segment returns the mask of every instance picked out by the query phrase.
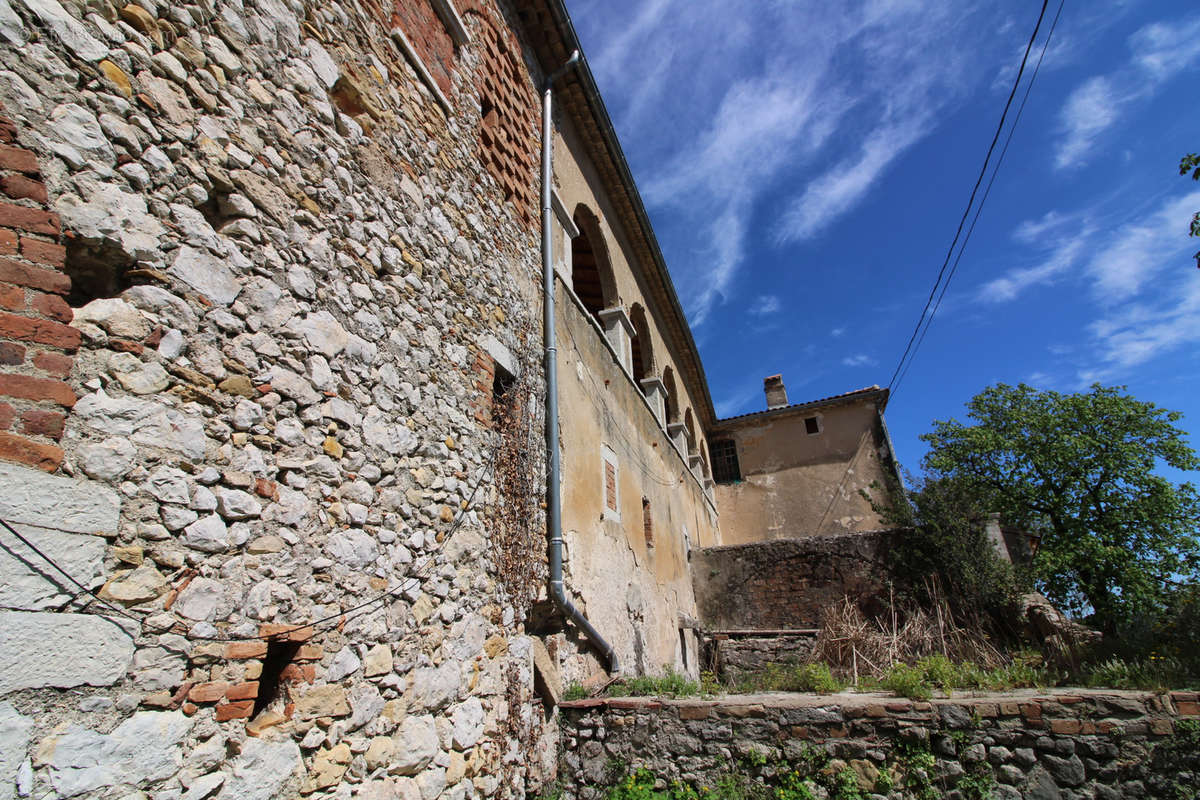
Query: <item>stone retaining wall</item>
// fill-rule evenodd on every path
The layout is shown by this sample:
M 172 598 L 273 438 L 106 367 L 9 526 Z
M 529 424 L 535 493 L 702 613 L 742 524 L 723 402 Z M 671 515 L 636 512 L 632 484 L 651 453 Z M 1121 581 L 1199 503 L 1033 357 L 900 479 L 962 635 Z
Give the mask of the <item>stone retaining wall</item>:
M 761 672 L 773 664 L 803 664 L 813 651 L 816 641 L 816 634 L 777 635 L 773 636 L 723 634 L 713 636 L 705 641 L 705 668 L 726 679 L 736 681 L 743 676 Z
M 559 775 L 567 798 L 602 797 L 604 787 L 642 765 L 666 784 L 675 781 L 711 787 L 731 769 L 768 784 L 801 764 L 821 764 L 826 774 L 852 770 L 865 796 L 895 798 L 916 796 L 923 785 L 927 796 L 1014 798 L 1192 798 L 1200 771 L 1200 749 L 1194 746 L 1200 731 L 1200 709 L 1195 692 L 1152 693 L 1077 690 L 1051 693 L 1018 692 L 1002 695 L 921 702 L 877 695 L 818 696 L 775 694 L 729 696 L 714 700 L 656 700 L 644 698 L 576 701 L 562 704 L 564 746 Z

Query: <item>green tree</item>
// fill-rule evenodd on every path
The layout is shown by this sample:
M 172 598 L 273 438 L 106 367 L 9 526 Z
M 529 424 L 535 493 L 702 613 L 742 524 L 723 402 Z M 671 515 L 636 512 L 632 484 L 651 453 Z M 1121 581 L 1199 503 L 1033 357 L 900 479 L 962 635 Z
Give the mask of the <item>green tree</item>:
M 1181 160 L 1179 169 L 1181 175 L 1185 176 L 1190 174 L 1193 180 L 1200 180 L 1200 154 L 1192 153 L 1184 156 Z M 1192 219 L 1190 227 L 1190 236 L 1200 237 L 1200 212 L 1196 212 Z M 1200 253 L 1197 253 L 1197 258 L 1200 259 Z
M 1069 394 L 1001 384 L 987 388 L 966 405 L 972 424 L 936 420 L 933 431 L 922 437 L 931 447 L 922 464 L 931 477 L 961 481 L 1005 517 L 1006 522 L 1042 536 L 1033 564 L 1034 577 L 1046 595 L 1060 607 L 1079 615 L 1091 609 L 1093 623 L 1110 635 L 1123 620 L 1159 612 L 1180 582 L 1195 582 L 1200 573 L 1200 501 L 1191 483 L 1174 484 L 1154 471 L 1161 463 L 1184 471 L 1200 469 L 1200 461 L 1175 423 L 1183 416 L 1122 393 L 1124 387 L 1093 386 L 1089 392 Z

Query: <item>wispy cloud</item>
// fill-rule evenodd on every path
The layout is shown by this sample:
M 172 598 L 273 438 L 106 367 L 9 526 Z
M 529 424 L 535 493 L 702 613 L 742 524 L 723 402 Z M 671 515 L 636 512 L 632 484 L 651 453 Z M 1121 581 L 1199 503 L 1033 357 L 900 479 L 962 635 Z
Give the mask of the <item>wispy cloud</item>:
M 840 327 L 830 330 L 830 336 L 834 338 L 838 338 L 844 335 L 846 330 L 844 327 Z
M 1200 57 L 1200 14 L 1174 23 L 1156 23 L 1143 27 L 1129 37 L 1130 56 L 1126 65 L 1113 73 L 1092 77 L 1080 85 L 1068 98 L 1060 115 L 1059 126 L 1061 137 L 1055 149 L 1054 164 L 1057 169 L 1071 169 L 1087 164 L 1098 146 L 1102 134 L 1114 125 L 1134 104 L 1151 96 L 1166 82 L 1194 64 Z
M 1059 242 L 1046 257 L 1032 266 L 1012 269 L 1003 276 L 984 284 L 978 291 L 978 299 L 987 303 L 1001 303 L 1015 300 L 1026 290 L 1036 285 L 1052 283 L 1060 276 L 1070 271 L 1080 260 L 1085 253 L 1088 234 L 1086 232 L 1076 237 Z
M 750 314 L 759 317 L 771 315 L 778 313 L 782 308 L 782 304 L 780 298 L 774 295 L 763 295 L 755 299 L 748 310 Z
M 1185 274 L 1183 279 L 1172 282 L 1172 290 L 1156 301 L 1137 303 L 1095 321 L 1089 329 L 1098 348 L 1100 365 L 1080 372 L 1080 382 L 1085 385 L 1097 380 L 1108 380 L 1144 363 L 1185 346 L 1200 343 L 1200 285 L 1191 274 Z
M 859 353 L 843 358 L 841 362 L 843 366 L 850 367 L 875 366 L 878 362 L 873 358 L 865 354 Z
M 734 286 L 751 243 L 749 231 L 768 227 L 777 245 L 814 238 L 860 204 L 892 165 L 935 127 L 937 120 L 983 78 L 969 67 L 985 63 L 1012 44 L 1013 37 L 984 35 L 992 19 L 1004 12 L 972 0 L 876 0 L 866 3 L 817 6 L 760 0 L 656 0 L 641 7 L 592 61 L 623 138 L 640 143 L 634 165 L 647 205 L 667 219 L 657 227 L 692 325 L 700 326 L 724 299 L 737 294 Z M 687 86 L 665 85 L 666 64 L 674 75 L 687 74 Z M 589 11 L 599 27 L 608 7 L 596 5 Z

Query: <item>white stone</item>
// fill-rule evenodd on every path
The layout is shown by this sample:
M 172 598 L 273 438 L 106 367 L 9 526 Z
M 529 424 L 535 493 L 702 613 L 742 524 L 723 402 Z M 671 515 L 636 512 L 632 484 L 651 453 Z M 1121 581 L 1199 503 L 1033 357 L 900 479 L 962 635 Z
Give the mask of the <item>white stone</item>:
M 129 668 L 134 650 L 132 634 L 125 628 L 133 623 L 92 615 L 12 611 L 0 613 L 0 695 L 19 689 L 46 687 L 67 688 L 82 685 L 105 686 L 120 680 Z
M 320 43 L 312 39 L 305 39 L 304 48 L 310 66 L 326 90 L 331 89 L 339 78 L 339 70 L 337 65 Z
M 18 772 L 26 761 L 29 742 L 34 726 L 34 720 L 19 713 L 10 702 L 0 702 L 0 800 L 12 800 Z
M 435 765 L 430 767 L 417 776 L 416 780 L 422 800 L 434 800 L 441 795 L 446 787 L 445 768 Z
M 218 772 L 208 774 L 194 780 L 180 799 L 181 800 L 202 800 L 212 794 L 225 780 L 225 775 Z
M 362 423 L 362 434 L 367 444 L 381 449 L 393 456 L 407 455 L 415 451 L 419 443 L 414 433 L 404 426 L 391 424 L 392 417 L 386 415 L 376 407 L 371 407 Z
M 132 287 L 123 292 L 121 297 L 140 309 L 153 313 L 169 324 L 184 331 L 195 331 L 198 325 L 198 318 L 186 301 L 166 290 L 156 286 L 143 285 Z
M 252 618 L 262 621 L 273 619 L 279 613 L 281 605 L 286 609 L 295 605 L 297 597 L 294 591 L 284 583 L 271 580 L 263 580 L 253 586 L 247 594 L 243 604 L 243 608 L 246 614 Z
M 134 260 L 156 261 L 161 259 L 159 240 L 167 229 L 148 212 L 146 200 L 143 196 L 123 191 L 119 187 L 108 184 L 85 184 L 86 201 L 73 194 L 63 195 L 55 204 L 64 230 L 74 232 L 87 243 L 113 243 Z
M 377 544 L 373 538 L 361 530 L 352 528 L 332 532 L 327 539 L 326 550 L 330 557 L 339 563 L 352 569 L 363 569 L 373 564 L 379 556 Z
M 352 674 L 360 668 L 362 662 L 350 645 L 345 645 L 334 657 L 325 676 L 325 680 L 330 683 L 334 683 Z
M 110 435 L 126 436 L 135 444 L 174 451 L 196 460 L 204 455 L 206 443 L 202 418 L 192 416 L 154 401 L 129 397 L 113 398 L 100 390 L 80 398 L 68 420 L 68 426 L 83 425 Z
M 230 543 L 226 523 L 216 514 L 204 517 L 185 527 L 182 541 L 185 545 L 204 552 L 221 552 L 227 549 Z
M 49 129 L 63 141 L 80 150 L 107 163 L 115 159 L 113 149 L 94 114 L 86 108 L 74 103 L 58 105 L 51 113 Z
M 113 335 L 139 342 L 150 334 L 153 326 L 141 311 L 130 303 L 118 298 L 99 298 L 74 311 L 72 325 L 78 326 L 79 323 L 89 323 L 97 325 Z
M 453 725 L 453 743 L 455 748 L 466 751 L 475 746 L 482 737 L 484 726 L 484 710 L 480 700 L 476 697 L 471 697 L 454 708 L 451 713 Z
M 223 585 L 218 581 L 203 577 L 195 577 L 178 596 L 172 607 L 173 611 L 186 618 L 198 621 L 212 621 L 223 595 Z
M 57 41 L 61 42 L 83 60 L 91 62 L 99 61 L 108 55 L 108 48 L 89 33 L 84 25 L 74 18 L 55 0 L 21 0 L 24 6 L 36 15 L 49 30 Z
M 262 421 L 264 417 L 264 411 L 260 405 L 249 400 L 243 398 L 235 406 L 231 420 L 233 427 L 237 430 L 245 431 Z
M 20 17 L 16 14 L 7 0 L 0 0 L 0 35 L 10 43 L 20 46 L 26 43 L 28 36 Z M 0 799 L 4 798 L 3 792 L 0 788 Z
M 118 480 L 129 472 L 132 467 L 137 454 L 136 448 L 125 438 L 113 437 L 97 443 L 90 443 L 83 445 L 76 450 L 77 463 L 88 476 L 99 480 Z
M 59 796 L 68 797 L 118 784 L 139 786 L 168 778 L 180 769 L 182 762 L 181 742 L 192 727 L 192 719 L 177 711 L 167 712 L 138 712 L 106 735 L 72 724 L 63 733 L 44 740 L 41 746 L 48 769 L 50 782 Z
M 447 660 L 438 668 L 426 667 L 413 670 L 412 676 L 413 704 L 427 710 L 437 710 L 446 705 L 457 697 L 461 678 L 459 663 Z
M 240 755 L 234 764 L 217 800 L 272 800 L 285 796 L 281 790 L 295 772 L 302 767 L 300 748 L 291 740 L 272 742 L 257 738 L 247 738 L 243 744 Z
M 23 523 L 66 532 L 97 534 L 115 534 L 117 529 L 120 499 L 113 490 L 97 482 L 49 475 L 42 471 L 0 461 L 0 518 L 10 523 Z
M 352 713 L 349 723 L 349 730 L 357 730 L 379 716 L 383 710 L 385 702 L 380 692 L 373 684 L 367 683 L 357 687 L 350 692 L 349 698 L 352 709 Z
M 151 473 L 145 484 L 146 490 L 160 502 L 184 505 L 188 504 L 190 499 L 188 479 L 186 473 L 176 468 L 162 466 Z
M 281 366 L 275 366 L 268 373 L 267 380 L 280 394 L 294 400 L 302 406 L 312 405 L 321 400 L 321 396 L 305 378 Z
M 184 245 L 179 250 L 172 264 L 171 272 L 213 302 L 220 305 L 229 305 L 237 296 L 241 287 L 233 273 L 224 263 L 207 251 Z
M 217 510 L 218 505 L 216 497 L 212 490 L 204 486 L 197 486 L 193 492 L 189 507 L 198 512 L 209 512 Z
M 319 352 L 327 358 L 331 358 L 344 350 L 349 342 L 351 336 L 329 312 L 321 310 L 292 323 L 292 327 L 302 335 L 310 348 Z
M 223 517 L 234 520 L 240 520 L 259 517 L 263 508 L 253 495 L 240 490 L 222 489 L 218 494 L 218 510 Z
M 433 717 L 428 715 L 421 716 L 409 715 L 404 719 L 395 735 L 397 746 L 389 767 L 389 772 L 402 775 L 415 775 L 421 772 L 433 759 L 439 751 L 439 742 Z
M 61 606 L 79 593 L 79 589 L 35 553 L 6 530 L 0 528 L 0 543 L 4 551 L 0 561 L 0 607 L 19 610 L 40 611 Z M 105 540 L 99 537 L 58 531 L 20 523 L 9 523 L 76 580 L 93 590 L 105 582 L 104 559 L 107 548 Z
M 143 362 L 133 354 L 121 352 L 114 355 L 109 362 L 109 370 L 127 391 L 140 395 L 154 394 L 163 391 L 169 384 L 169 377 L 164 368 L 156 362 Z
M 185 341 L 182 334 L 178 329 L 172 328 L 165 333 L 160 340 L 157 350 L 160 356 L 167 361 L 173 361 L 185 350 Z

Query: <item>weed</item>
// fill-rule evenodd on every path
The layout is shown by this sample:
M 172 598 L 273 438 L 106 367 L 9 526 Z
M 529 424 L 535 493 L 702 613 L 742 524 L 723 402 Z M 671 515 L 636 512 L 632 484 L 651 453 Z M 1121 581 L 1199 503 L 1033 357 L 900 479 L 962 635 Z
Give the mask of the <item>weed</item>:
M 662 676 L 636 676 L 623 679 L 610 686 L 607 692 L 610 696 L 658 696 L 674 698 L 689 697 L 700 695 L 701 686 L 668 666 Z
M 572 683 L 566 687 L 562 696 L 564 701 L 571 701 L 584 699 L 588 697 L 588 691 L 585 687 L 578 683 Z

